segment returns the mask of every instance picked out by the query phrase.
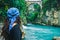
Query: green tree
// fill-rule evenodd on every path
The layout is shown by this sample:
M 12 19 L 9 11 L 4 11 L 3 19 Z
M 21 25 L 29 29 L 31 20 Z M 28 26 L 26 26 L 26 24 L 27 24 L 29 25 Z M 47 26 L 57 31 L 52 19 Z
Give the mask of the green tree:
M 18 8 L 20 12 L 21 18 L 24 18 L 25 17 L 26 9 L 26 4 L 25 0 L 1 0 L 0 3 L 0 10 L 4 12 L 2 14 L 0 11 L 0 14 L 3 18 L 6 17 L 6 11 L 9 9 L 7 8 L 14 7 Z M 2 4 L 3 4 L 3 5 L 2 6 Z M 3 15 L 4 15 L 4 16 L 3 17 Z
M 18 8 L 20 12 L 20 16 L 22 20 L 24 23 L 24 25 L 27 21 L 26 20 L 26 11 L 27 7 L 26 9 L 26 4 L 25 0 L 14 0 L 13 3 L 13 7 L 17 7 Z
M 44 0 L 46 1 L 43 0 L 43 10 L 44 14 L 47 10 L 50 11 L 51 11 L 51 8 L 57 9 L 58 7 L 57 6 L 57 2 L 58 4 L 57 0 Z
M 31 6 L 28 7 L 28 11 L 27 18 L 28 22 L 35 22 L 35 20 L 36 20 L 38 15 L 40 15 L 41 8 L 40 5 L 37 4 L 37 3 L 33 3 L 29 5 Z

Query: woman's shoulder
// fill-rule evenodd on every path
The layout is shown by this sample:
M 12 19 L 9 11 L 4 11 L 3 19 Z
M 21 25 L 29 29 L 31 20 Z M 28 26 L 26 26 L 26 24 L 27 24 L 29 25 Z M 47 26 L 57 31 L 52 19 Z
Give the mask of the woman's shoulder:
M 15 24 L 14 22 L 13 27 L 18 26 L 20 25 L 16 23 Z

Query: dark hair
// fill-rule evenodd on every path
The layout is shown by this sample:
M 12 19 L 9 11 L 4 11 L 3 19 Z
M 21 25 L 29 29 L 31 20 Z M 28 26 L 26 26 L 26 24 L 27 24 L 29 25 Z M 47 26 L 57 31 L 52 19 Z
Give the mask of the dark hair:
M 20 25 L 21 25 L 21 19 L 19 16 L 17 17 L 16 18 L 15 24 L 16 23 Z M 4 26 L 7 28 L 8 28 L 9 22 L 8 18 L 6 18 L 4 22 Z
M 4 36 L 5 38 L 5 32 L 6 34 L 5 29 L 8 29 L 9 21 L 7 17 L 4 22 L 4 26 L 2 27 L 2 31 L 1 36 Z M 19 27 L 21 27 L 21 20 L 19 16 L 17 17 L 16 18 L 16 19 L 15 23 L 19 24 Z

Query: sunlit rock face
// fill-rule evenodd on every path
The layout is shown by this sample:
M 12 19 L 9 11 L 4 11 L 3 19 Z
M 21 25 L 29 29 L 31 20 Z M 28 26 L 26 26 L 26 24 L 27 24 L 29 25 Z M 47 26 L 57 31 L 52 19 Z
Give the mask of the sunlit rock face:
M 58 25 L 60 25 L 60 11 L 58 11 Z
M 54 19 L 54 21 L 53 21 L 55 25 L 58 25 L 58 19 Z
M 54 21 L 53 21 L 55 25 L 58 25 L 58 12 L 56 11 L 54 11 Z
M 53 40 L 60 40 L 60 37 L 54 37 Z
M 54 18 L 58 18 L 58 12 L 56 10 L 54 13 Z

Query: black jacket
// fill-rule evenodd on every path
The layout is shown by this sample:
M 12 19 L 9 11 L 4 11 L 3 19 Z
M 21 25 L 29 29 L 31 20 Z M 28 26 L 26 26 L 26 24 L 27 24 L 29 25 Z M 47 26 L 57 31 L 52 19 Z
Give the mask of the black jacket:
M 3 28 L 5 30 L 1 33 L 2 35 L 3 37 L 4 35 L 5 40 L 22 40 L 22 33 L 18 24 L 16 24 L 9 32 L 9 28 L 6 29 L 5 25 Z
M 10 33 L 9 36 L 10 34 L 9 40 L 22 40 L 22 33 L 18 24 L 16 24 L 12 29 L 11 31 L 10 29 Z

